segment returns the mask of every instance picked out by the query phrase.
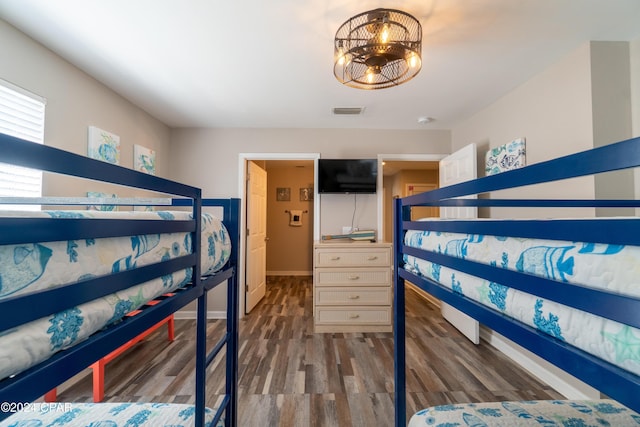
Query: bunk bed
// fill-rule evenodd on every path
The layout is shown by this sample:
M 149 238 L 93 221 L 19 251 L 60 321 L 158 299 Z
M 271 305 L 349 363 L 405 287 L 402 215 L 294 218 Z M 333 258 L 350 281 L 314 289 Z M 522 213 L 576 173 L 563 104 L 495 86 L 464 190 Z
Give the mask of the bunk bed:
M 604 395 L 602 400 L 583 401 L 492 402 L 443 405 L 421 410 L 411 417 L 409 426 L 444 425 L 564 425 L 562 420 L 573 420 L 568 425 L 638 425 L 640 406 L 640 355 L 637 344 L 640 334 L 640 220 L 628 212 L 640 205 L 633 195 L 624 200 L 544 199 L 526 199 L 531 184 L 562 185 L 559 181 L 581 177 L 595 178 L 598 174 L 640 167 L 640 137 L 396 200 L 394 208 L 395 256 L 394 334 L 396 426 L 406 426 L 405 288 L 410 283 L 477 320 L 486 327 L 504 336 L 598 390 Z M 517 219 L 448 219 L 428 218 L 412 222 L 410 214 L 412 206 L 477 207 L 508 208 Z M 627 208 L 618 216 L 594 217 L 597 208 Z M 587 208 L 591 217 L 567 218 L 562 214 L 568 209 Z M 554 218 L 530 219 L 538 208 L 545 208 L 544 215 L 551 211 Z M 526 209 L 522 216 L 513 213 L 513 209 Z
M 6 163 L 63 175 L 70 180 L 85 179 L 88 185 L 118 185 L 134 193 L 133 197 L 105 201 L 78 197 L 52 197 L 35 199 L 0 198 L 0 422 L 0 426 L 29 425 L 160 425 L 235 426 L 237 418 L 238 296 L 236 273 L 239 227 L 239 199 L 203 199 L 200 189 L 43 145 L 0 134 L 0 160 Z M 194 406 L 160 402 L 138 403 L 67 403 L 39 402 L 40 397 L 129 341 L 139 336 L 191 302 L 197 302 Z M 221 284 L 227 284 L 225 296 L 227 307 L 226 332 L 219 342 L 207 346 L 207 293 Z M 216 409 L 206 408 L 206 368 L 219 357 L 225 357 L 226 373 L 225 395 Z M 2 204 L 26 204 L 54 205 L 56 209 L 33 212 L 2 211 Z M 124 205 L 123 212 L 89 212 L 84 205 L 97 203 Z M 135 211 L 135 206 L 145 206 L 144 212 Z M 151 193 L 164 197 L 139 197 Z

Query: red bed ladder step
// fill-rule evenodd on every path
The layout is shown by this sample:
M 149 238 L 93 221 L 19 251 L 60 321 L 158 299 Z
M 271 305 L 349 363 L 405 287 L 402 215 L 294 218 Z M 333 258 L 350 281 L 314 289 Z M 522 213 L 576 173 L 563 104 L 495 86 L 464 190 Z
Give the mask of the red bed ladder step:
M 168 340 L 172 342 L 175 338 L 175 332 L 174 315 L 172 314 L 156 324 L 91 365 L 93 373 L 93 399 L 95 403 L 101 402 L 104 398 L 104 380 L 105 366 L 124 352 L 167 323 L 168 331 Z M 45 394 L 44 398 L 45 402 L 55 402 L 57 398 L 57 389 L 55 388 Z M 143 310 L 135 310 L 125 316 L 131 317 L 138 314 Z M 148 301 L 147 305 L 155 305 L 161 301 L 161 299 Z M 163 297 L 171 296 L 175 294 L 166 294 Z

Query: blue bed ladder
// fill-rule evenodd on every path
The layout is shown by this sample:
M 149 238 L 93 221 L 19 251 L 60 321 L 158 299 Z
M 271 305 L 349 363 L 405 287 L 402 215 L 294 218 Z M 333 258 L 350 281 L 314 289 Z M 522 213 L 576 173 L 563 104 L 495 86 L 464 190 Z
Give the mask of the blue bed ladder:
M 226 374 L 225 395 L 222 402 L 218 408 L 210 426 L 217 426 L 223 414 L 225 427 L 235 427 L 237 423 L 237 400 L 239 329 L 238 315 L 239 294 L 236 267 L 238 263 L 239 221 L 240 217 L 240 200 L 236 198 L 230 199 L 202 199 L 202 207 L 222 207 L 224 211 L 223 221 L 231 238 L 232 248 L 228 265 L 235 268 L 227 268 L 211 276 L 202 278 L 194 273 L 194 280 L 202 283 L 203 291 L 197 301 L 196 345 L 196 427 L 205 427 L 206 370 L 218 356 L 222 350 L 226 348 Z M 226 332 L 207 354 L 207 292 L 225 282 L 227 283 L 227 307 Z M 187 199 L 173 200 L 173 206 L 188 206 L 191 201 Z M 195 247 L 200 248 L 199 238 L 194 243 Z

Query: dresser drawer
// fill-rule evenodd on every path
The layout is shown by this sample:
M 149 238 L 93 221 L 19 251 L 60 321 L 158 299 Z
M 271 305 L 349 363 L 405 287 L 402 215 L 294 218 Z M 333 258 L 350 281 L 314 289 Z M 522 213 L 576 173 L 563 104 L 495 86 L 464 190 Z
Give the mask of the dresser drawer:
M 392 246 L 387 243 L 352 242 L 330 243 L 318 243 L 314 245 L 314 276 L 313 280 L 314 330 L 319 333 L 350 332 L 389 332 L 392 328 L 392 312 L 391 303 L 393 299 L 392 290 Z
M 351 306 L 362 305 L 389 305 L 391 302 L 391 287 L 357 287 L 353 288 L 343 287 L 320 287 L 315 289 L 314 299 L 316 305 L 347 305 Z
M 355 266 L 359 267 L 380 266 L 391 266 L 391 249 L 386 247 L 368 248 L 346 248 L 318 248 L 315 252 L 315 267 L 344 267 Z
M 354 308 L 348 307 L 327 307 L 317 306 L 315 310 L 315 323 L 318 325 L 329 325 L 333 324 L 348 325 L 388 325 L 391 321 L 391 307 L 358 307 Z
M 351 286 L 389 286 L 391 283 L 391 268 L 371 268 L 367 269 L 363 268 L 317 268 L 314 272 L 314 286 L 334 286 L 338 285 Z

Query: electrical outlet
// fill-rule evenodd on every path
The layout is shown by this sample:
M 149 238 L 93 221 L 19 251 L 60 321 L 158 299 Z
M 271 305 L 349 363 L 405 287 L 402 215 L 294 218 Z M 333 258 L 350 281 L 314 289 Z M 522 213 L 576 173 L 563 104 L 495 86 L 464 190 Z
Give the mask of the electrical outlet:
M 351 226 L 343 226 L 342 229 L 342 234 L 349 234 L 352 230 Z

